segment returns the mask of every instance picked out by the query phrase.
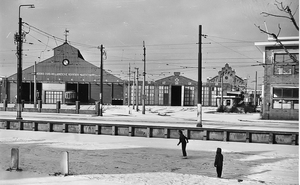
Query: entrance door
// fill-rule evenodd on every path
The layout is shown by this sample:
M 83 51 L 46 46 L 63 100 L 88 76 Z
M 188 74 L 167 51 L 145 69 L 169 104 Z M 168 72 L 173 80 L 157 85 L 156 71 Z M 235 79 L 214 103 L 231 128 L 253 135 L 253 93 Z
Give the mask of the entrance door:
M 172 86 L 171 89 L 171 106 L 181 106 L 181 88 L 182 90 L 181 86 Z

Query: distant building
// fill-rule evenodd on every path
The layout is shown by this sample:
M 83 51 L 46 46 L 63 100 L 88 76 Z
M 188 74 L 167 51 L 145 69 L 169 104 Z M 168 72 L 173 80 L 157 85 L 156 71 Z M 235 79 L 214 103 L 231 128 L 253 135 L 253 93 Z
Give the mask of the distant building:
M 264 80 L 262 90 L 262 119 L 299 120 L 299 37 L 283 37 L 279 39 L 283 46 L 280 43 L 273 39 L 269 39 L 268 42 L 256 42 L 255 44 L 263 53 Z
M 90 104 L 100 100 L 100 68 L 84 60 L 83 57 L 78 49 L 65 42 L 61 45 L 55 48 L 54 49 L 54 56 L 38 63 L 36 66 L 37 96 L 45 104 L 53 104 L 59 101 L 65 104 L 65 95 L 67 91 L 73 91 L 77 94 L 75 100 L 79 101 L 83 104 Z M 103 104 L 123 104 L 123 80 L 109 73 L 104 70 L 103 79 Z M 22 70 L 22 95 L 21 99 L 25 101 L 25 103 L 34 103 L 34 65 Z M 1 92 L 2 94 L 1 99 L 2 97 L 1 103 L 5 97 L 9 103 L 14 103 L 17 92 L 17 74 L 12 75 L 3 79 Z
M 223 83 L 222 87 L 223 89 L 223 105 L 230 107 L 232 107 L 235 102 L 236 104 L 236 100 L 240 99 L 241 97 L 241 92 L 246 92 L 247 90 L 247 80 L 237 76 L 235 70 L 233 70 L 226 62 L 225 67 L 224 67 L 219 71 L 217 76 L 210 78 L 207 79 L 207 83 L 208 82 L 212 84 L 216 83 L 220 84 Z M 215 97 L 217 98 L 217 106 L 221 105 L 221 95 L 222 94 L 218 93 Z

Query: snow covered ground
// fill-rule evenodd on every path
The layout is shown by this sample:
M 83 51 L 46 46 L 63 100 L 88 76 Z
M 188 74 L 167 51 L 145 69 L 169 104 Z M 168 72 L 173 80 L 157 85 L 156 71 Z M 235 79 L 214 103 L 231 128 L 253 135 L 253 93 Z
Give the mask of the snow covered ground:
M 147 138 L 120 136 L 114 136 L 64 133 L 55 133 L 9 130 L 0 130 L 0 183 L 9 185 L 16 184 L 45 184 L 49 185 L 70 184 L 131 185 L 184 184 L 252 184 L 299 184 L 299 157 L 299 147 L 290 145 L 280 145 L 226 142 L 190 140 L 187 147 L 188 159 L 181 159 L 181 148 L 177 145 L 178 139 Z M 183 119 L 188 124 L 194 125 L 195 117 L 195 108 L 186 108 L 180 107 L 172 108 L 154 107 L 147 110 L 146 115 L 133 111 L 130 116 L 126 115 L 127 111 L 126 107 L 114 107 L 106 107 L 103 118 L 84 115 L 61 115 L 60 119 L 77 119 L 98 120 L 102 119 L 113 120 L 125 120 L 129 117 L 138 122 L 146 121 L 150 119 L 154 122 L 177 122 L 181 127 Z M 240 127 L 244 125 L 252 126 L 244 123 L 259 123 L 259 114 L 211 114 L 216 108 L 205 108 L 203 116 L 203 122 L 209 125 L 236 124 Z M 214 158 L 217 147 L 222 147 L 224 158 L 223 178 L 216 178 L 216 172 L 213 166 Z M 62 154 L 65 150 L 69 152 L 70 162 L 70 176 L 53 176 L 56 172 L 61 172 L 60 165 Z M 20 167 L 23 172 L 7 171 L 11 164 L 11 148 L 18 148 L 20 152 Z M 284 128 L 285 124 L 292 130 L 298 131 L 298 122 L 270 121 L 266 123 L 269 127 Z M 54 114 L 43 114 L 39 115 L 41 120 L 47 117 L 55 117 Z M 23 113 L 23 118 L 27 119 L 34 115 Z M 15 114 L 7 112 L 8 118 Z M 261 127 L 253 126 L 259 129 Z

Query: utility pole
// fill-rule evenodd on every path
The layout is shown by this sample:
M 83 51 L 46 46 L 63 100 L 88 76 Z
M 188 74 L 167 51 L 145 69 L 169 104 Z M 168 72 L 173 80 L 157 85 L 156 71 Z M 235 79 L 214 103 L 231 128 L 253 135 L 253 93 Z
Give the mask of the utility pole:
M 37 85 L 36 78 L 37 74 L 36 67 L 36 63 L 35 61 L 34 68 L 34 108 L 38 107 L 37 106 Z
M 255 79 L 255 86 L 254 99 L 254 108 L 256 108 L 257 104 L 256 95 L 257 97 L 257 72 L 256 70 Z
M 30 8 L 34 8 L 36 7 L 32 4 L 28 4 L 24 5 L 20 5 L 19 8 L 19 33 L 16 33 L 15 35 L 15 39 L 17 42 L 17 51 L 18 55 L 17 68 L 17 90 L 16 105 L 17 115 L 16 119 L 22 119 L 22 111 L 23 107 L 22 102 L 22 47 L 23 37 L 25 37 L 25 33 L 23 36 L 22 29 L 22 24 L 21 11 L 21 7 L 25 7 L 26 6 Z
M 129 65 L 129 71 L 128 75 L 129 73 L 128 78 L 128 107 L 130 107 L 131 101 L 131 85 L 130 78 L 131 74 L 130 69 L 130 62 Z
M 202 127 L 202 25 L 199 25 L 199 41 L 198 46 L 199 44 L 198 59 L 198 96 L 197 113 L 197 123 L 196 127 Z
M 144 62 L 144 66 L 143 79 L 143 90 L 142 105 L 142 114 L 145 114 L 145 102 L 146 100 L 145 87 L 146 71 L 146 54 L 145 41 L 143 41 L 144 58 L 143 60 Z
M 138 76 L 139 78 L 139 71 L 138 73 L 139 68 L 135 68 L 136 70 L 136 111 L 138 112 L 139 111 L 138 107 L 139 101 L 139 81 Z
M 100 53 L 101 57 L 100 64 L 100 96 L 99 94 L 100 98 L 100 107 L 99 112 L 100 110 L 100 116 L 103 116 L 103 45 L 101 45 L 100 48 Z
M 221 79 L 221 103 L 220 101 L 221 105 L 223 111 L 223 100 L 224 102 L 223 97 L 223 80 L 224 72 L 222 71 L 221 75 L 220 73 L 221 77 L 220 75 Z
M 133 97 L 132 95 L 133 101 L 133 110 L 135 107 L 135 101 L 136 103 L 135 95 L 136 91 L 135 93 L 135 71 L 133 71 L 134 76 L 133 77 Z

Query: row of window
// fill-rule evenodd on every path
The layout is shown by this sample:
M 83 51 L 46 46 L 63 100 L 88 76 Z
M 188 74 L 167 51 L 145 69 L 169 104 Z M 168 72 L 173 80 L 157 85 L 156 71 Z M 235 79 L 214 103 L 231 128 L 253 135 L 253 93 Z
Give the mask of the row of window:
M 279 88 L 275 87 L 277 88 L 273 88 L 273 108 L 276 109 L 299 109 L 299 88 Z
M 296 63 L 291 57 L 291 56 L 286 53 L 275 53 L 274 56 L 274 74 L 283 74 L 281 75 L 288 74 L 299 74 L 299 53 L 291 53 L 292 57 L 294 57 L 295 61 L 296 59 L 297 61 Z

